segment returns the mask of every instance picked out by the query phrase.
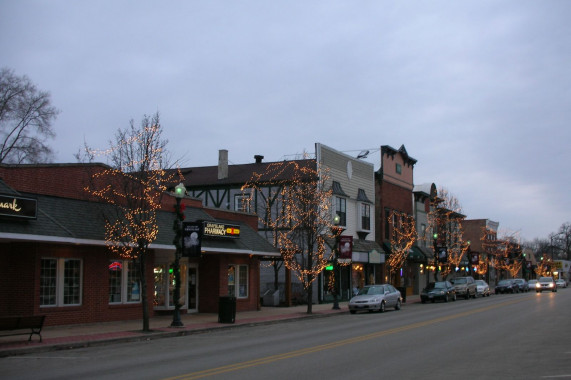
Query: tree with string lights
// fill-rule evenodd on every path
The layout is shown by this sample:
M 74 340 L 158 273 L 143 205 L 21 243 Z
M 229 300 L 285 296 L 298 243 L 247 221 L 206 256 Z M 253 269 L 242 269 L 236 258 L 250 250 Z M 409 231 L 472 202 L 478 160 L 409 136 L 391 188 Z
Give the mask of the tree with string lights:
M 110 141 L 110 148 L 104 151 L 93 150 L 86 144 L 83 150 L 75 156 L 79 159 L 91 161 L 98 156 L 105 156 L 110 163 L 108 168 L 92 175 L 91 181 L 85 190 L 101 202 L 110 206 L 102 208 L 106 222 L 105 229 L 105 239 L 111 252 L 124 258 L 133 260 L 139 276 L 143 318 L 143 331 L 149 331 L 149 316 L 147 290 L 147 264 L 148 248 L 158 235 L 157 212 L 161 206 L 161 197 L 175 179 L 165 173 L 166 146 L 168 141 L 161 138 L 162 129 L 158 112 L 151 117 L 144 115 L 140 128 L 136 128 L 132 119 L 129 128 L 117 130 L 114 143 Z
M 394 275 L 405 263 L 411 248 L 416 240 L 417 235 L 416 228 L 416 222 L 413 216 L 393 210 L 390 214 L 388 219 L 390 235 L 391 253 L 387 260 L 390 276 L 394 283 Z M 399 286 L 401 284 L 395 284 Z
M 326 238 L 335 238 L 333 220 L 330 208 L 331 188 L 326 188 L 326 184 L 329 177 L 326 170 L 320 170 L 314 160 L 299 160 L 278 162 L 270 164 L 263 173 L 255 173 L 250 182 L 243 187 L 243 191 L 249 189 L 249 201 L 253 202 L 255 196 L 260 192 L 251 190 L 258 189 L 265 184 L 271 183 L 277 191 L 273 194 L 275 209 L 267 209 L 269 203 L 264 203 L 265 210 L 259 215 L 261 219 L 276 235 L 275 242 L 280 250 L 285 265 L 300 280 L 307 295 L 307 313 L 312 314 L 312 284 L 325 267 L 328 261 L 326 246 Z

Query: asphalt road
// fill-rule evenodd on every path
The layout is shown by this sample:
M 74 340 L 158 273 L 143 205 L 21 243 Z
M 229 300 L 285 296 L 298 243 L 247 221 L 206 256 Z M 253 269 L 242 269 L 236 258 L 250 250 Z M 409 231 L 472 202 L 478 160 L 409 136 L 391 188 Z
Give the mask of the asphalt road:
M 229 330 L 144 342 L 129 343 L 4 358 L 0 359 L 0 378 L 5 379 L 210 379 L 342 379 L 365 378 L 412 379 L 571 379 L 571 289 L 561 289 L 555 293 L 501 295 L 446 303 L 405 305 L 400 311 L 390 310 L 384 313 L 343 314 L 331 317 L 260 326 L 242 327 Z

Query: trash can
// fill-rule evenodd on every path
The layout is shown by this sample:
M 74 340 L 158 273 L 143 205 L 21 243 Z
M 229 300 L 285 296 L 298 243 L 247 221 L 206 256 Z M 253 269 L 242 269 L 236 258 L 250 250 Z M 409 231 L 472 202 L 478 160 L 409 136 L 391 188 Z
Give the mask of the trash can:
M 403 304 L 404 303 L 406 303 L 406 287 L 398 287 L 396 288 L 400 291 Z
M 218 323 L 235 323 L 236 307 L 236 297 L 227 296 L 225 297 L 219 297 L 219 308 Z

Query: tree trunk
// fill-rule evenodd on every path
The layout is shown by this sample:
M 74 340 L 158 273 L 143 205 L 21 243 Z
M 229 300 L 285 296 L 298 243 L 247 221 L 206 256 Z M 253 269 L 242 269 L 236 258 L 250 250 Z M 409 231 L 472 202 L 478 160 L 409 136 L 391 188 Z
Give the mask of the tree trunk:
M 141 248 L 139 254 L 140 268 L 141 290 L 142 304 L 143 326 L 142 328 L 143 332 L 150 332 L 149 320 L 148 299 L 146 271 L 146 255 L 147 253 L 145 248 Z

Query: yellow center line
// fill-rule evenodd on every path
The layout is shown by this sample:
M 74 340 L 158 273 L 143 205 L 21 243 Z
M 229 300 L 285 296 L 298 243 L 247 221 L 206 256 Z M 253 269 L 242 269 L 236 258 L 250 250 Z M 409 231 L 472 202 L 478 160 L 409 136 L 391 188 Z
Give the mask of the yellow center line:
M 336 348 L 342 346 L 361 342 L 406 331 L 416 329 L 430 325 L 464 317 L 521 302 L 527 299 L 518 299 L 484 307 L 464 312 L 433 319 L 407 325 L 377 332 L 320 345 L 309 347 L 280 354 L 273 355 L 248 361 L 223 366 L 204 370 L 168 378 L 163 380 L 188 380 L 201 378 L 239 370 L 242 369 L 265 364 L 322 351 Z

